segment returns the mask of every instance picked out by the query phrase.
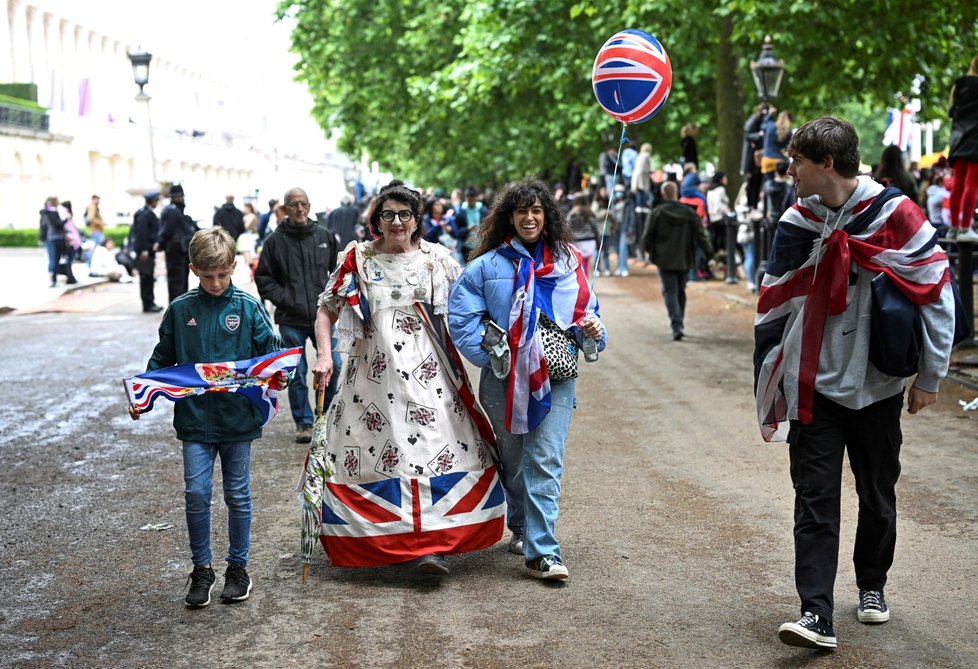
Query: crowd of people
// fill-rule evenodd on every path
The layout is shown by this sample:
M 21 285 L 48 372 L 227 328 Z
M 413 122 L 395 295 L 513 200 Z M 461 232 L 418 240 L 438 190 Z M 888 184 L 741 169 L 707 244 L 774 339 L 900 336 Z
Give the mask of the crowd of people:
M 695 124 L 683 127 L 680 162 L 654 170 L 650 145 L 606 148 L 594 179 L 569 169 L 566 181 L 550 185 L 532 177 L 508 184 L 500 192 L 415 190 L 396 180 L 358 203 L 349 198 L 316 220 L 306 190 L 293 188 L 261 215 L 251 206 L 239 212 L 230 195 L 208 231 L 197 231 L 183 214 L 183 188 L 172 186 L 161 220 L 155 217 L 160 193 L 149 193 L 133 224 L 132 247 L 139 274 L 157 249 L 166 251 L 171 303 L 148 369 L 197 359 L 202 334 L 220 326 L 232 335 L 222 356 L 243 358 L 279 347 L 316 347 L 312 387 L 323 399 L 328 472 L 303 480 L 323 491 L 319 536 L 331 563 L 340 566 L 403 565 L 422 574 L 445 575 L 452 570 L 446 556 L 490 547 L 510 528 L 508 550 L 521 557 L 530 576 L 561 581 L 569 576 L 556 533 L 564 455 L 574 406 L 579 351 L 591 362 L 608 343 L 593 287 L 596 275 L 610 275 L 614 253 L 619 277 L 629 276 L 629 258 L 656 266 L 674 341 L 685 338 L 686 281 L 710 278 L 716 249 L 726 242 L 731 215 L 739 216 L 738 245 L 751 289 L 756 289 L 751 234 L 761 218 L 777 222 L 759 298 L 755 332 L 755 389 L 758 424 L 766 441 L 788 441 L 795 496 L 795 577 L 802 617 L 779 626 L 778 637 L 787 645 L 834 649 L 834 584 L 837 571 L 843 455 L 848 453 L 860 504 L 854 560 L 859 622 L 878 625 L 891 619 L 884 591 L 894 556 L 902 407 L 913 414 L 936 402 L 940 379 L 947 373 L 956 320 L 949 260 L 937 240 L 942 226 L 956 243 L 973 241 L 978 95 L 978 57 L 953 90 L 950 162 L 924 172 L 906 168 L 899 148 L 887 146 L 869 174 L 862 173 L 858 138 L 850 122 L 826 115 L 794 128 L 791 113 L 761 105 L 744 126 L 744 189 L 731 201 L 723 171 L 701 176 Z M 200 427 L 187 417 L 237 399 L 191 397 L 173 421 L 184 448 L 187 517 L 194 568 L 185 604 L 192 609 L 207 606 L 214 583 L 207 504 L 214 461 L 222 458 L 230 528 L 224 601 L 246 600 L 253 584 L 245 571 L 250 534 L 249 452 L 260 432 L 246 415 Z M 880 276 L 890 279 L 918 310 L 922 342 L 912 375 L 891 372 L 874 350 L 872 296 Z M 304 355 L 288 385 L 296 442 L 312 443 L 312 414 Z M 41 216 L 53 263 L 70 246 L 63 204 L 52 198 Z M 238 254 L 252 267 L 260 301 L 247 296 L 230 282 Z M 227 310 L 233 303 L 253 324 L 246 331 L 229 325 Z M 463 357 L 480 371 L 478 398 L 465 375 Z M 185 264 L 201 279 L 200 288 L 186 291 Z M 175 328 L 189 314 L 200 329 Z M 157 311 L 151 292 L 144 295 L 144 310 Z M 263 303 L 274 305 L 275 334 Z

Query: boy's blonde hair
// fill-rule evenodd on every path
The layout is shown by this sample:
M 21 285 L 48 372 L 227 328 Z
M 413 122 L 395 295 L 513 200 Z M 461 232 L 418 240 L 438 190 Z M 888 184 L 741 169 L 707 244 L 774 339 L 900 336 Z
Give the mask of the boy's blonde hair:
M 196 232 L 189 243 L 188 255 L 190 263 L 197 269 L 206 270 L 231 267 L 235 263 L 236 247 L 233 238 L 222 228 L 218 226 Z

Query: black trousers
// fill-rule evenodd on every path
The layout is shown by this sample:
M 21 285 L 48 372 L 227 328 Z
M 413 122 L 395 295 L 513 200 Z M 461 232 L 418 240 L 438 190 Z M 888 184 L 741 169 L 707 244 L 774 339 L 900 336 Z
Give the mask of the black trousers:
M 900 420 L 903 403 L 902 393 L 857 410 L 848 409 L 816 393 L 811 424 L 805 425 L 792 421 L 788 435 L 791 477 L 795 492 L 795 579 L 802 610 L 832 619 L 834 603 L 833 591 L 838 566 L 841 483 L 844 451 L 848 451 L 850 467 L 854 475 L 859 506 L 853 559 L 858 589 L 882 590 L 893 561 L 896 538 L 896 503 L 895 486 L 900 473 L 899 455 L 902 439 Z
M 189 276 L 189 259 L 188 254 L 181 252 L 166 251 L 165 258 L 167 272 L 168 298 L 170 303 L 188 290 Z
M 662 293 L 669 318 L 673 334 L 682 334 L 684 330 L 684 318 L 686 302 L 686 285 L 689 272 L 685 270 L 665 270 L 660 268 L 659 273 Z
M 152 271 L 148 272 L 139 271 L 139 278 L 140 292 L 143 310 L 151 309 L 155 305 L 154 286 L 154 276 Z

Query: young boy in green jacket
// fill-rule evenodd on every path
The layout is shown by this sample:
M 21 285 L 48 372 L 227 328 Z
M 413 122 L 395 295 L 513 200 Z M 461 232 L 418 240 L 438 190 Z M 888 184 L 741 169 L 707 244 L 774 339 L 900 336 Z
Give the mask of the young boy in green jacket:
M 224 498 L 228 511 L 229 548 L 222 601 L 228 603 L 247 600 L 253 584 L 246 571 L 250 541 L 252 506 L 250 486 L 250 442 L 261 437 L 263 422 L 260 412 L 242 395 L 236 393 L 210 392 L 174 403 L 174 428 L 183 445 L 186 516 L 194 568 L 188 579 L 189 589 L 185 601 L 187 608 L 207 607 L 217 577 L 211 566 L 210 525 L 213 470 L 216 457 L 221 458 Z M 164 314 L 159 330 L 159 340 L 148 363 L 147 372 L 178 364 L 240 360 L 261 356 L 283 348 L 266 311 L 258 299 L 230 284 L 235 267 L 235 241 L 220 227 L 196 232 L 189 245 L 190 270 L 199 278 L 199 286 L 175 299 Z M 281 371 L 274 382 L 279 388 L 287 386 L 287 376 Z M 139 415 L 129 408 L 134 420 Z

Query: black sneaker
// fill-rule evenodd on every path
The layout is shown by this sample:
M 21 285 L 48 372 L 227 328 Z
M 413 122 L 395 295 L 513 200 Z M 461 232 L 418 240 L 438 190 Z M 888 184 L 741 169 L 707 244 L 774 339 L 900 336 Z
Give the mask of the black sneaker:
M 548 580 L 560 580 L 568 578 L 569 574 L 568 570 L 559 557 L 555 555 L 547 555 L 527 562 L 526 565 L 528 572 L 532 577 Z
M 859 595 L 859 604 L 857 612 L 857 617 L 860 622 L 868 624 L 879 624 L 887 622 L 890 618 L 890 613 L 884 597 L 883 591 L 879 590 L 860 590 Z
M 208 565 L 195 565 L 193 571 L 188 577 L 187 584 L 190 587 L 185 599 L 185 603 L 188 608 L 194 609 L 206 607 L 210 604 L 210 595 L 216 581 L 216 575 L 212 568 Z
M 787 645 L 811 648 L 837 648 L 837 640 L 830 620 L 806 611 L 800 621 L 784 623 L 780 626 L 778 634 L 780 640 Z
M 221 600 L 226 603 L 246 600 L 249 596 L 252 586 L 252 582 L 243 566 L 229 563 L 225 573 L 225 585 L 221 595 Z

